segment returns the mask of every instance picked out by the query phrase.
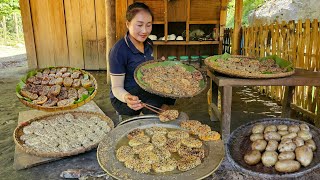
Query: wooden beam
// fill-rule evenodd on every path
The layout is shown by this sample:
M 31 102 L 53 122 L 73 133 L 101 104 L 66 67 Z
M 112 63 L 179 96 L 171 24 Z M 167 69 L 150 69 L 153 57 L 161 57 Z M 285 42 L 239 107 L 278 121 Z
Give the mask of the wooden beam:
M 223 49 L 222 45 L 224 38 L 224 32 L 226 24 L 227 12 L 227 10 L 228 0 L 221 0 L 221 4 L 220 17 L 220 25 L 219 30 L 220 28 L 219 34 L 220 38 L 219 39 L 219 54 L 222 54 L 222 49 Z
M 106 53 L 107 74 L 107 83 L 110 84 L 110 76 L 109 57 L 109 53 L 116 41 L 116 23 L 115 4 L 115 0 L 107 0 L 105 1 L 106 13 Z
M 96 0 L 95 3 L 96 24 L 97 28 L 97 33 L 98 49 L 99 65 L 99 69 L 101 70 L 105 70 L 107 69 L 106 60 L 106 16 L 106 5 L 105 7 L 106 1 L 104 0 Z
M 240 33 L 242 21 L 242 14 L 243 4 L 243 0 L 236 0 L 235 6 L 234 25 L 234 30 L 232 40 L 232 54 L 236 55 L 239 54 L 240 54 Z
M 32 18 L 31 13 L 31 9 L 29 0 L 20 0 L 19 2 L 21 11 L 21 15 L 23 27 L 24 37 L 26 50 L 27 54 L 28 68 L 33 69 L 37 68 L 38 66 L 37 59 L 37 55 L 36 50 L 34 33 L 33 28 Z
M 78 1 L 68 0 L 64 0 L 65 12 L 66 19 L 67 35 L 68 42 L 69 56 L 70 67 L 77 67 L 83 69 L 84 69 L 84 64 L 83 49 L 82 38 L 80 12 L 80 2 Z

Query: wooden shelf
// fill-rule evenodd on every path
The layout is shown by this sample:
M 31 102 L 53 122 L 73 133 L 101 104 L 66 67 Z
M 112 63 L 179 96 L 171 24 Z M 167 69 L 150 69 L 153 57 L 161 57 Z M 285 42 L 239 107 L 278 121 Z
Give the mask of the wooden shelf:
M 153 21 L 152 24 L 165 24 L 165 22 L 163 21 Z
M 205 21 L 189 21 L 189 24 L 218 24 L 221 22 L 218 20 L 209 20 Z
M 189 42 L 185 41 L 166 41 L 168 42 L 164 41 L 153 41 L 153 44 L 156 45 L 206 45 L 219 44 L 219 41 L 187 41 Z

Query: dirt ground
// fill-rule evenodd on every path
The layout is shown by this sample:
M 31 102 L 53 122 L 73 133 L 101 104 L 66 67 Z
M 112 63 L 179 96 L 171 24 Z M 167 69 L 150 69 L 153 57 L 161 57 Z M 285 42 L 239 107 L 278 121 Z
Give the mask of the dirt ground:
M 13 131 L 17 124 L 18 115 L 20 111 L 30 110 L 29 108 L 23 105 L 18 99 L 15 94 L 15 87 L 21 77 L 27 73 L 28 69 L 25 54 L 19 55 L 15 54 L 13 58 L 6 59 L 0 58 L 0 89 L 1 96 L 0 101 L 0 165 L 0 179 L 60 179 L 59 174 L 68 169 L 88 169 L 98 171 L 102 171 L 96 159 L 96 150 L 91 151 L 77 156 L 70 157 L 50 163 L 37 166 L 29 169 L 16 171 L 12 166 L 14 158 L 14 144 L 12 136 Z M 232 116 L 231 131 L 243 124 L 257 119 L 269 117 L 279 117 L 281 112 L 281 107 L 264 96 L 260 95 L 247 86 L 242 88 L 234 88 L 232 110 Z M 205 92 L 193 98 L 183 99 L 177 100 L 174 108 L 187 113 L 191 119 L 197 119 L 209 125 L 215 130 L 219 131 L 220 127 L 220 122 L 211 122 L 208 113 L 207 99 L 206 92 Z M 106 71 L 90 71 L 98 81 L 99 90 L 94 100 L 97 104 L 104 112 L 108 116 L 117 124 L 117 117 L 109 101 L 109 86 L 106 82 Z M 243 173 L 232 166 L 229 161 L 225 159 L 220 167 L 211 175 L 205 179 L 224 179 L 228 180 L 255 179 L 263 179 L 265 178 L 255 177 Z M 319 179 L 320 171 L 317 170 L 299 178 L 301 179 Z M 106 175 L 105 179 L 113 179 Z M 8 65 L 1 65 L 5 63 Z

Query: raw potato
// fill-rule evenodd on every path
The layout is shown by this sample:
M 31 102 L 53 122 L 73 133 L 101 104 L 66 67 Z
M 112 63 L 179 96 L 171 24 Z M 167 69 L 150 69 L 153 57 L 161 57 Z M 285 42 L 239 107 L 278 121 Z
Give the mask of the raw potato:
M 277 161 L 277 163 L 275 165 L 275 169 L 279 172 L 290 173 L 295 172 L 299 170 L 301 166 L 299 162 L 294 160 L 279 160 L 281 161 Z
M 306 124 L 302 124 L 299 126 L 301 130 L 309 131 L 310 129 L 308 125 Z
M 295 143 L 291 142 L 289 143 L 280 143 L 278 147 L 279 152 L 292 151 L 293 151 L 297 148 L 296 147 Z
M 268 143 L 267 148 L 266 146 L 266 151 L 276 151 L 278 146 L 278 142 L 275 140 L 270 140 Z
M 271 132 L 276 132 L 277 131 L 277 127 L 274 125 L 270 125 L 265 128 L 264 133 Z
M 263 154 L 261 159 L 263 164 L 265 165 L 263 166 L 270 167 L 276 164 L 278 157 L 278 153 L 274 151 L 265 151 Z
M 291 151 L 286 151 L 288 152 L 283 152 L 279 154 L 278 159 L 281 160 L 294 160 L 295 158 L 295 153 Z
M 313 152 L 314 151 L 316 150 L 316 144 L 315 143 L 311 138 L 309 141 L 308 139 L 305 143 L 305 145 L 311 148 Z
M 280 141 L 281 137 L 281 135 L 276 132 L 266 132 L 264 135 L 265 140 L 270 141 L 268 140 L 273 140 Z
M 297 133 L 293 132 L 291 133 L 290 133 L 286 135 L 282 136 L 281 140 L 284 139 L 288 139 L 286 138 L 291 139 L 292 139 L 296 137 L 297 135 Z
M 267 146 L 267 142 L 264 140 L 258 140 L 253 142 L 251 148 L 252 146 L 252 150 L 256 150 L 261 151 L 265 150 L 266 146 Z
M 311 148 L 305 145 L 297 148 L 296 148 L 295 152 L 296 154 L 296 158 L 301 164 L 302 165 L 306 167 L 306 166 L 310 165 L 310 164 L 312 161 L 313 157 L 313 153 Z
M 264 129 L 264 125 L 262 124 L 258 124 L 254 126 L 253 125 L 252 132 L 254 134 L 263 133 Z
M 297 125 L 293 125 L 289 126 L 288 132 L 289 131 L 290 133 L 294 133 L 292 132 L 297 133 L 300 129 L 298 125 Z
M 286 125 L 278 125 L 277 127 L 278 131 L 287 131 L 288 130 L 288 126 Z
M 282 143 L 289 143 L 294 141 L 290 138 L 284 138 L 286 139 L 282 139 L 281 142 Z
M 293 140 L 293 142 L 297 145 L 295 146 L 299 147 L 304 145 L 304 140 L 300 137 L 295 137 Z
M 264 137 L 262 133 L 255 133 L 251 135 L 250 138 L 250 139 L 252 142 L 258 140 L 263 140 L 264 138 Z
M 282 136 L 289 134 L 290 133 L 286 130 L 287 131 L 280 131 L 282 130 L 278 131 L 278 133 Z
M 252 150 L 254 151 L 251 151 L 246 154 L 245 154 L 244 158 L 245 162 L 249 165 L 254 165 L 260 162 L 261 156 L 261 155 L 260 151 L 256 150 Z
M 297 135 L 303 139 L 305 141 L 310 140 L 308 139 L 312 139 L 312 133 L 311 135 L 310 131 L 302 130 L 300 131 L 299 131 Z

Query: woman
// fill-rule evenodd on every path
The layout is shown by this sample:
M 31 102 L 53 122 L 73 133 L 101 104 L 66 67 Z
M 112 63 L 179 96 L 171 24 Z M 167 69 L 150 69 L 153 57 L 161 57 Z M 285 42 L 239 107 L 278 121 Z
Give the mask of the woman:
M 153 60 L 153 56 L 152 41 L 148 37 L 152 30 L 153 15 L 148 6 L 143 3 L 136 2 L 129 6 L 126 13 L 126 24 L 128 31 L 124 38 L 118 41 L 111 50 L 109 55 L 109 59 L 111 82 L 111 88 L 110 99 L 113 106 L 120 115 L 139 115 L 142 110 L 142 114 L 153 114 L 153 112 L 143 107 L 141 102 L 147 103 L 160 108 L 167 108 L 167 104 L 171 105 L 174 104 L 174 100 L 169 98 L 165 98 L 155 95 L 149 93 L 140 88 L 135 81 L 134 76 L 134 72 L 137 66 L 149 60 Z

